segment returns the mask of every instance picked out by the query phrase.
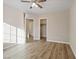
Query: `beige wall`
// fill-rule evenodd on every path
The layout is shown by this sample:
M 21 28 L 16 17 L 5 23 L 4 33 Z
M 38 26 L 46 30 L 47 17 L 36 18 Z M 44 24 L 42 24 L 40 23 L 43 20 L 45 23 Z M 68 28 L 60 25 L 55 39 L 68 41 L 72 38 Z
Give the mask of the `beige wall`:
M 3 11 L 4 13 L 2 14 L 4 14 L 3 18 L 4 20 L 3 21 L 14 26 L 18 28 L 24 29 L 24 25 L 23 16 L 23 12 L 19 10 L 18 9 L 8 5 L 4 4 L 3 9 L 4 7 Z
M 42 15 L 38 18 L 45 19 L 47 19 L 47 39 L 48 41 L 61 42 L 67 42 L 68 44 L 69 40 L 69 10 L 64 11 L 56 12 L 49 14 Z
M 71 8 L 70 9 L 70 45 L 75 56 L 76 56 L 76 7 L 75 0 Z

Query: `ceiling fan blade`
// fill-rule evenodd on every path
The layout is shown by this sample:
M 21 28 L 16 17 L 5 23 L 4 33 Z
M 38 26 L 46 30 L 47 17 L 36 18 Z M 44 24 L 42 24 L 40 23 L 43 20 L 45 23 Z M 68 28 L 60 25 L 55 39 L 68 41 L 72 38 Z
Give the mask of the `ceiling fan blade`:
M 34 1 L 41 2 L 45 2 L 47 0 L 36 0 Z
M 36 3 L 35 3 L 38 7 L 43 8 L 40 4 Z
M 32 1 L 22 0 L 20 1 L 22 2 L 26 2 L 30 3 Z

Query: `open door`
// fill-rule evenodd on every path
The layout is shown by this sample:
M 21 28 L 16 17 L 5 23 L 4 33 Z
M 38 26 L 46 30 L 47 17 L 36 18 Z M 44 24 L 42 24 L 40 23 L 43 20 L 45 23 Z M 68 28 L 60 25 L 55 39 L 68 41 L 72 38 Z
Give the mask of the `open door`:
M 46 19 L 40 19 L 40 40 L 42 40 L 46 41 L 46 32 L 47 28 L 45 27 L 47 27 L 47 23 Z
M 30 42 L 33 41 L 33 19 L 26 19 L 26 42 Z

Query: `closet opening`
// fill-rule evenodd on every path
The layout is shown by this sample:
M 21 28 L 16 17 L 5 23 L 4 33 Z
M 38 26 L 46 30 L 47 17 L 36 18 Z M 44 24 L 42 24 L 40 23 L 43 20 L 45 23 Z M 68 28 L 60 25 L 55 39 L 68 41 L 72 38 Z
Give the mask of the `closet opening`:
M 45 19 L 40 19 L 40 40 L 42 40 L 46 41 L 47 37 L 45 36 L 47 36 L 46 31 L 47 33 L 47 20 Z

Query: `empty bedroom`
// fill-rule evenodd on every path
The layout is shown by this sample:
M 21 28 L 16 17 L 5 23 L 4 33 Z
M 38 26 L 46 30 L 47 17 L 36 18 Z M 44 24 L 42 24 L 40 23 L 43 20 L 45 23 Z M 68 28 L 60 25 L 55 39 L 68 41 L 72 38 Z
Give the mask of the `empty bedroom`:
M 3 59 L 76 59 L 76 0 L 4 0 L 3 3 Z

